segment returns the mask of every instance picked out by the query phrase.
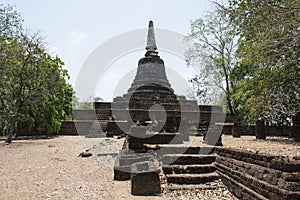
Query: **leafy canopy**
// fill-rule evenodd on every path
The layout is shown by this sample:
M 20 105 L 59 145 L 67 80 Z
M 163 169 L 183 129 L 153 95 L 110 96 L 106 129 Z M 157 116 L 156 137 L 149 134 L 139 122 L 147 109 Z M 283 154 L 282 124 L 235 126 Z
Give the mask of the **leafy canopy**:
M 18 13 L 10 6 L 0 5 L 0 101 L 0 109 L 2 121 L 9 127 L 10 131 L 8 143 L 13 135 L 16 131 L 17 126 L 19 131 L 29 131 L 33 127 L 37 132 L 46 133 L 50 133 L 57 132 L 60 127 L 60 121 L 71 114 L 71 108 L 73 89 L 65 80 L 69 77 L 67 72 L 63 67 L 64 64 L 58 56 L 53 56 L 48 53 L 42 37 L 37 33 L 32 33 L 23 30 L 22 25 L 23 21 Z
M 231 0 L 229 6 L 224 9 L 229 13 L 232 22 L 239 27 L 240 37 L 239 41 L 238 54 L 240 60 L 239 64 L 235 67 L 236 74 L 240 81 L 237 90 L 233 96 L 234 101 L 237 106 L 239 112 L 243 114 L 245 119 L 250 120 L 255 120 L 259 118 L 264 118 L 276 124 L 287 124 L 291 116 L 295 111 L 300 110 L 300 33 L 300 4 L 299 0 L 287 0 L 283 1 L 279 0 Z

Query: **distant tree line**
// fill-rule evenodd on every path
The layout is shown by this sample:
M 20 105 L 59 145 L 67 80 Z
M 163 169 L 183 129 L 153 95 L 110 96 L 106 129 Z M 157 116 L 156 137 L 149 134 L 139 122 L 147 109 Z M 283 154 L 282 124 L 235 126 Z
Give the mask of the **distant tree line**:
M 221 4 L 215 1 L 216 9 L 204 18 L 199 18 L 191 23 L 191 32 L 187 38 L 194 41 L 195 45 L 186 53 L 188 64 L 198 66 L 202 69 L 202 73 L 194 77 L 191 81 L 195 86 L 199 98 L 205 100 L 208 95 L 218 95 L 226 107 L 228 112 L 235 115 L 235 120 L 247 123 L 251 123 L 258 119 L 264 119 L 276 125 L 288 125 L 293 114 L 300 109 L 300 7 L 299 0 L 229 0 L 227 4 Z
M 73 97 L 72 106 L 73 109 L 92 109 L 94 108 L 93 105 L 94 102 L 101 102 L 104 100 L 100 97 L 94 97 L 90 96 L 87 98 L 83 100 L 80 99 L 74 95 Z

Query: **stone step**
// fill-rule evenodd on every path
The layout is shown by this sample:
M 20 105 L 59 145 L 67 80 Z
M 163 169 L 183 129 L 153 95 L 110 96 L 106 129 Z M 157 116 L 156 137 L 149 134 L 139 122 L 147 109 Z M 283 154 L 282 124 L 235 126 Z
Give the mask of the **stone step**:
M 214 183 L 215 182 L 209 182 L 209 183 L 193 184 L 176 184 L 170 183 L 172 184 L 167 184 L 166 189 L 170 191 L 177 190 L 193 190 L 198 189 L 202 190 L 205 189 L 205 190 L 207 189 L 211 190 L 212 189 L 217 189 L 220 187 L 215 184 L 216 185 L 210 185 L 210 183 Z
M 183 184 L 198 184 L 210 182 L 214 181 L 219 179 L 220 177 L 215 171 L 214 173 L 198 174 L 167 174 L 166 177 L 168 183 Z
M 183 142 L 183 135 L 179 133 L 159 133 L 157 134 L 145 134 L 140 136 L 142 137 L 135 137 L 130 135 L 128 140 L 130 144 L 131 143 L 135 143 L 152 144 L 182 144 Z
M 108 114 L 98 114 L 96 115 L 97 119 L 98 120 L 107 120 L 108 118 Z
M 154 147 L 152 147 L 156 150 L 160 149 L 159 150 L 158 152 L 162 155 L 167 154 L 212 154 L 214 151 L 214 147 L 202 146 L 204 147 L 189 147 L 174 145 L 157 145 Z
M 214 154 L 206 155 L 187 154 L 166 154 L 162 156 L 160 160 L 163 164 L 168 165 L 184 165 L 203 164 L 211 164 L 215 161 L 216 157 Z
M 208 165 L 169 165 L 163 166 L 164 175 L 165 174 L 198 174 L 211 173 L 216 171 L 216 170 L 215 166 L 211 164 L 206 164 Z

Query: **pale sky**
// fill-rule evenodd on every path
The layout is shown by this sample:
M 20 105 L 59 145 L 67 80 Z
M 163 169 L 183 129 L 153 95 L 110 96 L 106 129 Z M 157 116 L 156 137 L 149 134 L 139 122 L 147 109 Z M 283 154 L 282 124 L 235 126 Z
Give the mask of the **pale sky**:
M 58 55 L 65 63 L 65 68 L 68 69 L 71 78 L 70 83 L 74 85 L 80 70 L 84 63 L 92 52 L 100 45 L 113 37 L 128 31 L 147 28 L 148 20 L 153 20 L 156 28 L 174 31 L 183 35 L 187 35 L 190 30 L 190 21 L 202 17 L 211 10 L 211 3 L 207 0 L 153 0 L 149 1 L 143 0 L 126 0 L 128 1 L 114 0 L 107 1 L 99 0 L 38 0 L 2 0 L 1 3 L 15 5 L 16 9 L 22 16 L 25 21 L 25 28 L 39 30 L 45 38 L 51 52 Z M 97 89 L 92 96 L 100 96 L 106 101 L 111 101 L 113 96 L 125 93 L 133 79 L 138 60 L 143 57 L 145 51 L 141 50 L 128 53 L 111 62 L 111 64 L 106 71 L 103 79 L 98 82 Z M 167 69 L 167 75 L 176 92 L 183 94 L 186 89 L 182 89 L 177 80 L 171 80 L 172 74 L 179 74 L 186 80 L 190 78 L 197 72 L 192 68 L 187 68 L 183 59 L 175 56 L 167 52 L 161 51 L 159 54 L 165 62 Z M 130 79 L 126 85 L 119 82 L 124 78 Z M 117 85 L 124 89 L 116 89 Z M 158 50 L 161 45 L 157 42 Z M 79 96 L 83 99 L 88 97 Z M 145 46 L 146 44 L 146 35 L 145 33 Z M 124 76 L 129 73 L 131 76 Z

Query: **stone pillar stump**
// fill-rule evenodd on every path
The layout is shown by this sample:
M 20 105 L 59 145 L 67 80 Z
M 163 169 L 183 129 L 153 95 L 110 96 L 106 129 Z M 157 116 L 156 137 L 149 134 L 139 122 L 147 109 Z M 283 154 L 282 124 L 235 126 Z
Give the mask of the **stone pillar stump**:
M 297 112 L 295 116 L 292 117 L 293 123 L 293 135 L 294 139 L 296 142 L 300 142 L 300 112 Z
M 241 136 L 241 123 L 237 123 L 235 122 L 233 126 L 232 132 L 232 136 L 238 138 Z
M 216 146 L 222 146 L 222 131 L 218 129 L 215 127 L 211 128 L 210 128 L 207 132 L 204 137 L 204 144 L 206 144 Z
M 135 125 L 130 128 L 130 129 L 128 137 L 128 143 L 129 149 L 137 150 L 138 149 L 143 149 L 145 148 L 144 144 L 144 140 L 146 137 L 146 127 L 142 126 L 135 126 Z
M 256 139 L 261 139 L 265 140 L 266 138 L 265 123 L 265 121 L 263 120 L 257 120 L 256 123 L 255 129 Z

